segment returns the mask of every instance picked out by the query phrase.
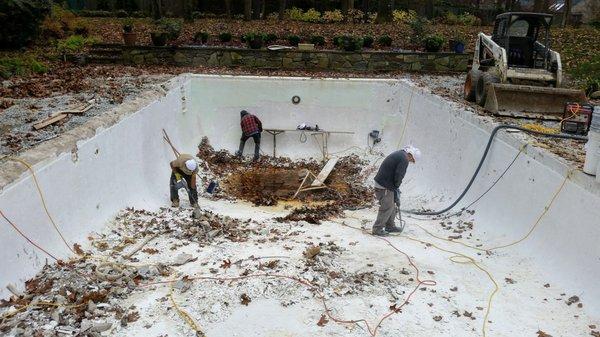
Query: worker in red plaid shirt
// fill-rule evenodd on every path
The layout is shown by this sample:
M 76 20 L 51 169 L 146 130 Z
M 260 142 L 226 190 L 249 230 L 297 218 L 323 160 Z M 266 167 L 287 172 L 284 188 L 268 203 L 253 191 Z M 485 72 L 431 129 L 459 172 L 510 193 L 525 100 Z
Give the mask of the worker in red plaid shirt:
M 240 140 L 239 150 L 237 151 L 236 155 L 240 157 L 242 156 L 246 140 L 251 137 L 253 138 L 255 144 L 254 155 L 253 161 L 258 160 L 259 156 L 261 133 L 263 130 L 261 121 L 255 116 L 251 114 L 244 110 L 240 111 L 241 122 L 242 136 Z

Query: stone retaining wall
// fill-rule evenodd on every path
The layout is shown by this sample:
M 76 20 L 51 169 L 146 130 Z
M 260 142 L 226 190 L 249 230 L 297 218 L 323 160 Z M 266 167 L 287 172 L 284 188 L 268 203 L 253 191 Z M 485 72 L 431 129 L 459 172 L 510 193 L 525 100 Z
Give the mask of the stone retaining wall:
M 277 51 L 234 48 L 187 46 L 182 47 L 118 46 L 121 62 L 135 65 L 154 64 L 189 66 L 226 66 L 271 69 L 326 70 L 343 71 L 395 71 L 399 70 L 429 72 L 466 72 L 471 54 L 439 53 L 399 52 L 369 51 L 357 52 L 330 51 L 317 50 L 313 51 L 283 50 Z M 95 54 L 94 48 L 89 58 L 94 63 L 93 58 Z M 111 48 L 118 48 L 115 44 Z

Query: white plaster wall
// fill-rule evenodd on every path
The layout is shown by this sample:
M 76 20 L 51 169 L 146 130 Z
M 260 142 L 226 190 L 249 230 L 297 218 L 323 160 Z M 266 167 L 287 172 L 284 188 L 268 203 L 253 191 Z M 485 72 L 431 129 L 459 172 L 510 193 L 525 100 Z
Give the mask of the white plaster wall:
M 256 114 L 263 120 L 265 128 L 293 128 L 304 121 L 328 130 L 353 131 L 355 135 L 332 135 L 329 144 L 330 153 L 354 146 L 365 148 L 369 130 L 382 130 L 383 142 L 374 148 L 387 154 L 402 144 L 412 143 L 422 149 L 423 157 L 418 164 L 410 167 L 403 189 L 403 203 L 408 206 L 419 206 L 424 198 L 427 207 L 438 208 L 451 202 L 460 192 L 474 171 L 493 125 L 449 102 L 415 87 L 404 81 L 391 80 L 305 79 L 211 76 L 181 76 L 170 84 L 171 92 L 112 127 L 79 144 L 77 161 L 73 162 L 70 152 L 35 166 L 51 211 L 71 242 L 84 242 L 87 233 L 99 228 L 119 210 L 127 206 L 154 207 L 168 203 L 168 163 L 173 154 L 161 139 L 161 129 L 165 128 L 181 152 L 194 153 L 202 136 L 208 136 L 214 147 L 236 150 L 239 140 L 239 111 L 244 109 Z M 513 248 L 534 261 L 545 279 L 571 293 L 581 294 L 589 314 L 600 316 L 600 288 L 596 287 L 600 266 L 600 188 L 598 182 L 578 172 L 567 183 L 561 194 L 529 240 Z M 567 172 L 567 167 L 554 157 L 534 148 L 528 148 L 501 182 L 476 207 L 476 233 L 492 246 L 513 241 L 525 234 L 544 208 Z M 62 257 L 69 255 L 46 218 L 29 177 L 26 173 L 23 178 L 0 191 L 0 208 L 35 240 Z M 45 259 L 2 222 L 0 261 L 0 297 L 6 296 L 5 283 L 20 283 L 35 274 Z M 514 156 L 522 143 L 519 137 L 503 134 L 495 141 L 488 161 L 463 204 L 469 202 L 488 187 Z M 310 135 L 306 143 L 300 143 L 298 132 L 278 136 L 278 154 L 299 158 L 320 156 L 320 152 Z M 272 154 L 272 137 L 263 133 L 262 150 Z M 293 95 L 301 96 L 301 103 L 295 106 L 291 101 Z M 251 154 L 253 143 L 249 139 L 245 152 Z

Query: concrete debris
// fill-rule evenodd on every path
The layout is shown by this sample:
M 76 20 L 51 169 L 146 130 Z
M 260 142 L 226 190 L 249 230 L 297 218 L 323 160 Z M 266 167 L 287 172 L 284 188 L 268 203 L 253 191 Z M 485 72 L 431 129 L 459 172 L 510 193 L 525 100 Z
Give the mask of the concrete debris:
M 172 263 L 173 266 L 179 266 L 185 264 L 189 262 L 192 262 L 197 260 L 198 259 L 189 254 L 181 253 L 183 254 L 178 255 Z

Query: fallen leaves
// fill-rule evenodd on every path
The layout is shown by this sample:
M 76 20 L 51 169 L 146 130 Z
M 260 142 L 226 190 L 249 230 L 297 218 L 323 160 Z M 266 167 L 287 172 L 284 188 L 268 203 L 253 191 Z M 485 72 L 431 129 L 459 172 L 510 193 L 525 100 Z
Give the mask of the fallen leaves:
M 311 246 L 307 248 L 303 254 L 306 259 L 313 259 L 321 252 L 321 248 L 318 246 Z
M 508 284 L 515 284 L 516 282 L 511 278 L 505 278 L 505 282 Z
M 442 316 L 435 316 L 434 315 L 433 320 L 437 322 L 442 320 Z
M 242 305 L 249 306 L 247 305 L 251 302 L 251 298 L 245 293 L 243 293 L 240 298 L 241 302 L 240 302 Z
M 226 269 L 230 268 L 232 263 L 231 263 L 230 259 L 225 259 L 227 260 L 223 260 L 221 266 L 220 264 L 220 268 L 225 269 Z
M 157 254 L 159 251 L 157 249 L 153 248 L 146 248 L 142 250 L 142 252 L 152 255 Z
M 552 335 L 548 334 L 541 330 L 538 330 L 537 333 L 537 337 L 552 337 Z
M 571 305 L 579 302 L 580 301 L 579 297 L 574 295 L 575 296 L 571 296 L 566 302 L 566 304 L 570 306 Z
M 76 243 L 73 246 L 75 253 L 79 255 L 84 255 L 84 251 L 82 250 L 80 245 Z
M 318 322 L 317 321 L 317 325 L 322 327 L 322 326 L 326 325 L 329 321 L 326 316 L 325 314 L 322 314 Z

